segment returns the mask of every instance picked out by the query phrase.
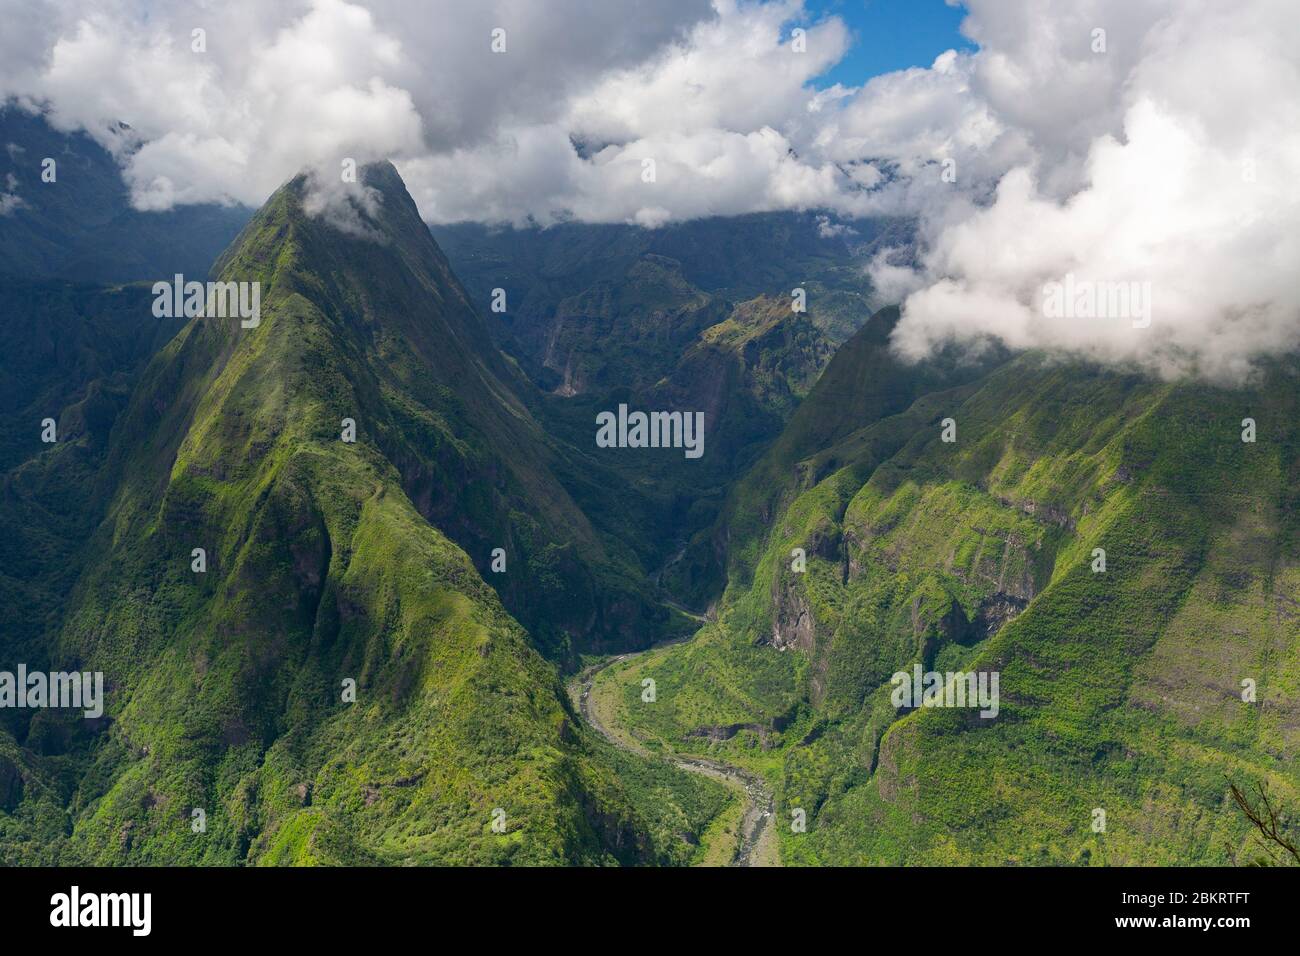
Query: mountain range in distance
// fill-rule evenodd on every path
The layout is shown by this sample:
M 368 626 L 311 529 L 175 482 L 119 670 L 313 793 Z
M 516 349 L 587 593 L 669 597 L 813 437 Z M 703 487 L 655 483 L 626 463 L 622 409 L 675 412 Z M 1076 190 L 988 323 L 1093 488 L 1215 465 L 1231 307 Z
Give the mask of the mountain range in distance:
M 908 244 L 910 223 L 870 220 L 829 231 L 815 212 L 698 220 L 654 229 L 572 223 L 541 229 L 425 225 L 394 166 L 367 166 L 347 224 L 306 212 L 307 177 L 290 180 L 258 210 L 192 206 L 161 216 L 133 211 L 110 155 L 12 108 L 0 116 L 14 199 L 0 223 L 0 316 L 7 346 L 0 383 L 0 603 L 7 607 L 0 670 L 103 673 L 104 713 L 92 720 L 60 709 L 0 708 L 0 859 L 15 864 L 1220 864 L 1250 857 L 1254 830 L 1229 795 L 1234 783 L 1296 806 L 1295 748 L 1300 741 L 1300 439 L 1296 359 L 1277 357 L 1250 387 L 1223 388 L 999 348 L 903 363 L 889 347 L 899 311 L 877 297 L 860 265 L 879 248 Z M 153 315 L 154 283 L 173 278 L 259 284 L 260 321 Z M 702 415 L 707 438 L 701 458 L 653 447 L 601 447 L 597 421 L 621 409 Z M 995 716 L 951 705 L 957 674 L 999 694 Z M 58 189 L 43 189 L 25 156 L 61 155 Z M 915 675 L 937 693 L 899 705 L 900 675 Z

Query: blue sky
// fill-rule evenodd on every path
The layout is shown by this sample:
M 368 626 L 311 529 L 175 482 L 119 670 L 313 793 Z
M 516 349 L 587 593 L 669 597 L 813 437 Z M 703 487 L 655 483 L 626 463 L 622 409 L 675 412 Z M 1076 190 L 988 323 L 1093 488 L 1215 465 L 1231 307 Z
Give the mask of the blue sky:
M 808 0 L 806 6 L 813 20 L 829 15 L 838 15 L 854 32 L 854 43 L 845 57 L 835 68 L 817 81 L 818 88 L 840 82 L 847 86 L 858 86 L 874 75 L 915 66 L 928 67 L 937 55 L 948 49 L 973 50 L 975 46 L 959 33 L 959 26 L 966 13 L 963 7 L 953 7 L 940 0 Z

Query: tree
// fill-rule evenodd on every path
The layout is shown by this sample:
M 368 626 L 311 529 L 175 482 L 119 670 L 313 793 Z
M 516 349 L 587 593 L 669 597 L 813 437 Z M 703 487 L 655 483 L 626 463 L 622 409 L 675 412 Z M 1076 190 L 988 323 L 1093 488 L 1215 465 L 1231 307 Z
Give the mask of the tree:
M 1259 795 L 1259 802 L 1254 805 L 1241 788 L 1229 779 L 1230 791 L 1234 802 L 1258 832 L 1260 845 L 1274 866 L 1286 857 L 1279 857 L 1279 851 L 1285 851 L 1296 863 L 1300 865 L 1300 851 L 1295 842 L 1287 837 L 1281 824 L 1276 810 L 1269 799 L 1265 786 L 1261 784 L 1256 784 Z

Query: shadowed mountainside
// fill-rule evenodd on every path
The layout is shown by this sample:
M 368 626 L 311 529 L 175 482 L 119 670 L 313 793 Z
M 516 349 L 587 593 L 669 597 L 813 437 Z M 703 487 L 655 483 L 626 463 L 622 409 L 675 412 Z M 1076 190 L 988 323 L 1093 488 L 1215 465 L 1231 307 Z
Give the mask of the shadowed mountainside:
M 45 641 L 49 665 L 104 672 L 107 690 L 106 716 L 92 722 L 56 709 L 36 712 L 0 736 L 7 802 L 3 843 L 7 860 L 114 863 L 681 862 L 690 848 L 678 835 L 701 831 L 724 801 L 717 788 L 670 769 L 632 764 L 581 728 L 555 673 L 476 569 L 490 544 L 507 550 L 505 595 L 553 621 L 596 615 L 608 590 L 583 577 L 582 562 L 605 557 L 585 518 L 546 470 L 547 442 L 509 385 L 511 370 L 496 353 L 391 166 L 379 165 L 335 218 L 302 211 L 309 183 L 300 176 L 273 196 L 213 270 L 226 281 L 261 283 L 261 323 L 246 330 L 233 318 L 192 318 L 139 374 L 102 450 L 74 429 L 25 464 L 95 454 L 102 519 L 80 552 L 80 575 L 63 596 L 67 608 Z M 598 598 L 574 611 L 575 581 Z M 356 422 L 356 442 L 341 440 L 345 417 Z M 205 833 L 194 832 L 195 809 L 204 812 Z

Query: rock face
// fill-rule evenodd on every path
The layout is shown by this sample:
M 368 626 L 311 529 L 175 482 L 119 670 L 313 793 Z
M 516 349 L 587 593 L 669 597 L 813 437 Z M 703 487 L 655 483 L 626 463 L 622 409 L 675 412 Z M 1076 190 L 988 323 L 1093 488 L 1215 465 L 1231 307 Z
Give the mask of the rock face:
M 784 789 L 792 805 L 818 808 L 793 852 L 807 863 L 1227 862 L 1251 836 L 1210 772 L 1295 787 L 1300 722 L 1285 689 L 1300 640 L 1300 543 L 1292 502 L 1296 499 L 1300 364 L 1291 358 L 1269 367 L 1259 386 L 1232 392 L 1020 357 L 917 395 L 868 339 L 886 332 L 871 323 L 838 354 L 770 451 L 738 485 L 712 543 L 726 542 L 728 588 L 718 617 L 724 632 L 688 658 L 696 672 L 727 668 L 724 688 L 697 692 L 692 709 L 712 707 L 743 727 L 792 694 L 807 711 L 810 730 L 780 742 Z M 999 678 L 996 715 L 969 707 L 898 707 L 891 700 L 891 676 L 916 668 Z M 1099 842 L 1077 824 L 1074 806 L 1118 806 L 1145 825 Z M 1274 438 L 1263 452 L 1239 439 L 1243 408 L 1270 420 Z M 1259 672 L 1274 691 L 1250 705 L 1236 676 Z M 748 745 L 728 725 L 677 728 L 681 735 L 708 729 L 723 748 Z M 959 423 L 959 441 L 943 443 L 938 424 L 949 416 Z M 790 569 L 792 548 L 808 555 L 804 574 Z
M 530 343 L 535 337 L 542 367 L 555 373 L 559 383 L 554 390 L 566 397 L 614 388 L 646 389 L 670 372 L 678 358 L 703 331 L 724 319 L 729 308 L 725 300 L 716 300 L 684 280 L 679 262 L 649 253 L 634 262 L 620 275 L 599 279 L 591 287 L 559 301 L 550 315 L 540 316 L 528 327 Z
M 773 616 L 771 646 L 780 651 L 795 649 L 810 653 L 816 649 L 817 630 L 811 609 L 796 585 L 780 576 L 773 593 Z
M 434 229 L 505 349 L 548 398 L 532 406 L 550 430 L 585 452 L 591 444 L 590 423 L 595 414 L 626 402 L 631 408 L 694 411 L 705 415 L 708 450 L 688 467 L 664 457 L 593 453 L 562 476 L 569 491 L 603 531 L 612 524 L 600 520 L 613 509 L 629 527 L 615 527 L 618 544 L 639 550 L 646 571 L 661 567 L 673 549 L 711 525 L 731 483 L 775 437 L 828 362 L 832 352 L 869 314 L 862 304 L 870 289 L 862 271 L 851 267 L 859 243 L 869 243 L 881 229 L 862 223 L 852 244 L 820 235 L 815 215 L 768 215 L 676 224 L 653 230 L 629 227 L 563 225 L 543 230 L 487 230 L 467 224 Z M 719 594 L 721 551 L 703 543 L 663 578 L 664 588 L 691 607 L 706 607 Z M 805 287 L 807 312 L 792 311 L 792 289 Z M 507 311 L 490 311 L 496 289 L 507 292 Z M 596 487 L 619 489 L 608 497 L 622 502 L 594 500 Z
M 971 631 L 967 639 L 958 643 L 977 643 L 995 635 L 998 631 L 1026 608 L 1033 597 L 1032 593 L 1026 596 L 998 593 L 981 602 L 977 616 L 971 624 Z
M 23 798 L 24 788 L 21 770 L 17 764 L 7 758 L 0 756 L 0 809 L 7 813 L 11 813 L 17 809 Z

